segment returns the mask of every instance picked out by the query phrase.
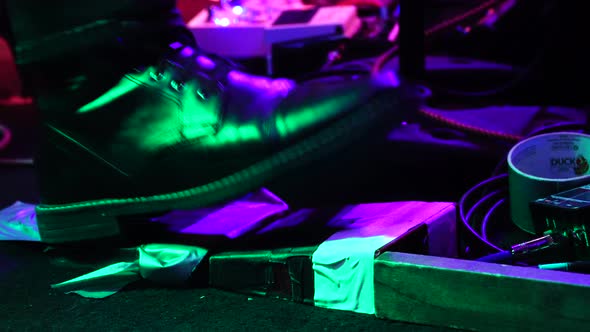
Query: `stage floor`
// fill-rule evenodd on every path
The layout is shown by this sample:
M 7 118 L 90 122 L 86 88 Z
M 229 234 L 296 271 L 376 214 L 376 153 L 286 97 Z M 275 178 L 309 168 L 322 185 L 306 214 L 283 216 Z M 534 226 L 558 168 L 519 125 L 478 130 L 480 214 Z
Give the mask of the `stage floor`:
M 458 331 L 452 329 L 424 326 L 381 320 L 373 316 L 320 308 L 278 299 L 248 296 L 200 286 L 188 288 L 167 288 L 157 287 L 146 282 L 139 282 L 108 298 L 96 300 L 83 298 L 77 295 L 68 295 L 50 288 L 50 284 L 69 279 L 103 266 L 106 257 L 89 254 L 83 257 L 92 257 L 82 261 L 68 257 L 61 251 L 45 252 L 46 246 L 40 244 L 5 242 L 0 244 L 0 322 L 4 331 L 67 331 L 86 330 L 109 331 L 328 331 Z
M 101 300 L 88 299 L 51 289 L 50 284 L 64 281 L 105 266 L 109 260 L 109 255 L 80 252 L 80 249 L 47 251 L 47 245 L 20 242 L 0 242 L 0 331 L 65 331 L 88 330 L 113 331 L 189 331 L 197 330 L 230 331 L 409 331 L 457 331 L 448 329 L 381 320 L 373 316 L 320 308 L 279 299 L 256 297 L 209 288 L 202 281 L 189 288 L 164 288 L 141 281 L 112 296 Z M 22 166 L 0 166 L 0 210 L 18 200 L 35 204 L 37 199 L 33 167 Z M 20 116 L 16 119 L 4 117 L 14 131 L 25 135 L 18 146 L 3 157 L 21 158 L 30 157 L 34 148 L 32 141 L 30 123 Z

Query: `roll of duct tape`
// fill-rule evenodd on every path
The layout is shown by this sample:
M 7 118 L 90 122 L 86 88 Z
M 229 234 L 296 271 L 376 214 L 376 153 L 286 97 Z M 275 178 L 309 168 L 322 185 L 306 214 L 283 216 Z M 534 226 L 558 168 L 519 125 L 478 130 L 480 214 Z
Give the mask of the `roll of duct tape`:
M 567 132 L 560 132 L 535 136 L 520 142 L 513 147 L 508 154 L 509 176 L 510 209 L 512 220 L 518 227 L 529 233 L 535 233 L 534 221 L 529 208 L 529 202 L 559 192 L 579 186 L 590 183 L 590 169 L 589 165 L 590 153 L 590 135 Z

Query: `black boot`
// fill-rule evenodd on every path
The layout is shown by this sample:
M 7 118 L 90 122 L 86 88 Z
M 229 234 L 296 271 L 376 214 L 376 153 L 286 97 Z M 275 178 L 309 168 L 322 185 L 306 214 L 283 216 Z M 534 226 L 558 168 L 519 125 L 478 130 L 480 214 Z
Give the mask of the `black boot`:
M 251 191 L 280 173 L 311 161 L 321 162 L 323 153 L 350 143 L 365 133 L 389 129 L 400 104 L 396 79 L 377 79 L 373 77 L 328 77 L 303 84 L 251 76 L 236 70 L 227 62 L 201 53 L 193 43 L 191 34 L 184 28 L 174 8 L 174 2 L 166 0 L 136 1 L 107 0 L 94 3 L 68 0 L 46 3 L 29 0 L 13 0 L 7 6 L 13 34 L 15 57 L 24 77 L 34 93 L 42 116 L 42 141 L 37 162 L 42 202 L 36 210 L 42 239 L 49 244 L 94 239 L 120 235 L 119 216 L 162 212 L 173 209 L 191 209 L 223 201 Z

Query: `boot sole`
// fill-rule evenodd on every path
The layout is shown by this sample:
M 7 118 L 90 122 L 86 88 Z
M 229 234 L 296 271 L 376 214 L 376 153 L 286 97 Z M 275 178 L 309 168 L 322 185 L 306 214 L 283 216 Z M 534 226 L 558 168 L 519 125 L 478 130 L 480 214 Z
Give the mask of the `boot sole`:
M 121 237 L 120 217 L 134 215 L 162 212 L 177 209 L 194 209 L 214 204 L 243 195 L 262 186 L 269 180 L 287 171 L 286 166 L 290 168 L 302 165 L 306 158 L 301 157 L 330 151 L 344 145 L 355 137 L 361 136 L 377 125 L 393 126 L 393 123 L 383 123 L 381 116 L 389 112 L 394 112 L 399 104 L 396 93 L 383 92 L 373 97 L 366 105 L 338 120 L 333 124 L 313 135 L 247 168 L 208 184 L 181 191 L 158 195 L 129 198 L 96 200 L 56 205 L 40 204 L 36 209 L 38 225 L 42 243 L 58 244 Z

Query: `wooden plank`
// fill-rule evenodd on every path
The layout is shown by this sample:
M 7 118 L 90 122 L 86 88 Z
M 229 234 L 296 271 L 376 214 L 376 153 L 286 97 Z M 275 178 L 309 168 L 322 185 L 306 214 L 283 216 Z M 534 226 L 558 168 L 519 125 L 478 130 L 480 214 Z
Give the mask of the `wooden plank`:
M 590 277 L 586 275 L 562 272 L 546 271 L 529 268 L 419 255 L 387 252 L 380 256 L 375 263 L 375 299 L 377 316 L 381 318 L 432 325 L 486 331 L 583 331 L 590 330 L 590 307 L 586 304 L 590 297 Z
M 456 254 L 455 245 L 444 249 L 441 243 L 456 243 L 455 232 L 455 207 L 453 203 L 402 202 L 362 204 L 334 209 L 328 209 L 330 213 L 320 213 L 321 209 L 304 209 L 293 211 L 276 220 L 257 232 L 248 242 L 259 247 L 271 237 L 280 241 L 274 245 L 293 244 L 302 240 L 293 241 L 294 238 L 305 237 L 304 244 L 296 244 L 292 247 L 267 247 L 260 250 L 252 250 L 221 252 L 212 255 L 209 260 L 209 281 L 211 286 L 248 294 L 277 297 L 312 304 L 317 303 L 315 270 L 312 266 L 312 258 L 317 252 L 318 246 L 330 245 L 322 251 L 328 261 L 332 259 L 346 261 L 359 255 L 358 251 L 363 252 L 367 250 L 377 256 L 382 252 L 394 250 L 407 250 L 432 254 Z M 332 278 L 327 277 L 323 282 L 334 282 L 343 270 L 351 274 L 365 272 L 358 263 L 347 267 L 339 264 L 330 271 Z M 372 270 L 370 276 L 366 278 L 364 292 L 370 295 L 370 300 L 363 301 L 373 306 Z M 372 269 L 372 255 L 367 264 Z M 338 282 L 338 287 L 341 295 L 343 290 Z M 323 268 L 322 276 L 327 276 Z M 317 237 L 319 233 L 327 236 Z M 356 272 L 346 270 L 350 267 Z M 334 264 L 326 263 L 325 267 Z
M 314 296 L 313 273 L 311 257 L 316 248 L 316 247 L 287 248 L 267 250 L 232 252 L 225 252 L 211 256 L 209 262 L 209 281 L 211 286 L 247 294 L 262 296 L 277 297 L 302 303 L 313 304 Z

